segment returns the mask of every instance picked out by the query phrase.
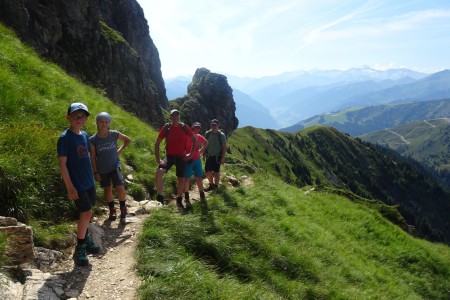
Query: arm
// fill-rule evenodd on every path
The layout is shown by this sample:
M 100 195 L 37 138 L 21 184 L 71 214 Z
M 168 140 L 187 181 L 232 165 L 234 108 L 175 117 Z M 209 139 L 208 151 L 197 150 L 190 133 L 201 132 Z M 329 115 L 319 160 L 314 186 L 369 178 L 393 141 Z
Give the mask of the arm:
M 203 141 L 200 145 L 199 151 L 201 152 L 199 153 L 204 155 L 205 154 L 208 143 L 208 140 L 204 139 L 203 140 Z
M 59 156 L 58 161 L 59 166 L 63 180 L 65 184 L 68 194 L 69 199 L 73 200 L 77 200 L 78 198 L 78 193 L 72 182 L 70 178 L 69 172 L 67 168 L 67 157 L 65 156 Z
M 163 163 L 160 158 L 160 144 L 162 140 L 162 139 L 158 137 L 156 140 L 154 145 L 155 159 L 158 165 L 159 164 L 163 164 Z
M 96 147 L 91 142 L 90 145 L 90 154 L 91 164 L 95 180 L 99 181 L 100 179 L 96 164 Z
M 226 144 L 222 144 L 222 148 L 221 159 L 221 164 L 224 164 L 225 160 L 226 150 L 227 150 L 227 146 Z
M 119 134 L 118 139 L 123 141 L 123 143 L 119 148 L 117 152 L 119 156 L 125 148 L 131 143 L 131 139 L 127 136 L 119 132 Z
M 189 154 L 186 158 L 187 160 L 191 159 L 194 153 L 197 148 L 197 142 L 198 144 L 197 137 L 194 135 L 196 134 L 192 134 L 190 138 L 192 139 L 192 146 Z

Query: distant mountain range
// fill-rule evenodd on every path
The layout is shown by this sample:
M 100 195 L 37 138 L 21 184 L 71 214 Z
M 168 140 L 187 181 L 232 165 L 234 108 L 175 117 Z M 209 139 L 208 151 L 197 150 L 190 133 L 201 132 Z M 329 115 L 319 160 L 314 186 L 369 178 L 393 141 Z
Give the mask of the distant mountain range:
M 346 70 L 321 70 L 290 72 L 278 75 L 258 78 L 238 77 L 231 75 L 226 75 L 229 83 L 233 90 L 239 90 L 235 97 L 240 126 L 248 124 L 256 127 L 277 129 L 291 126 L 315 115 L 332 112 L 348 107 L 373 105 L 450 98 L 450 71 L 446 70 L 429 75 L 407 69 L 376 70 L 369 67 L 363 67 Z M 243 101 L 247 103 L 250 99 L 259 103 L 271 113 L 267 122 L 256 124 L 250 116 L 255 113 L 243 108 L 240 112 L 240 97 L 244 97 Z M 167 95 L 169 99 L 183 96 L 190 81 L 189 77 L 179 77 L 166 80 Z
M 445 118 L 450 116 L 450 98 L 447 99 L 415 102 L 400 104 L 391 104 L 350 108 L 331 113 L 322 114 L 307 119 L 289 127 L 280 129 L 281 131 L 290 132 L 295 132 L 307 127 L 318 125 L 324 125 L 333 127 L 352 136 L 360 135 L 408 123 L 412 121 L 441 118 Z

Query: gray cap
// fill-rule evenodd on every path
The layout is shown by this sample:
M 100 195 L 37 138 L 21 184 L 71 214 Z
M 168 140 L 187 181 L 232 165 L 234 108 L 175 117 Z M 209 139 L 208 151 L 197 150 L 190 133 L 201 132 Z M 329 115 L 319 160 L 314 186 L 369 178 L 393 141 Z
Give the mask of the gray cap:
M 196 127 L 200 127 L 201 129 L 201 123 L 199 122 L 194 122 L 191 127 L 193 128 Z
M 71 114 L 73 112 L 78 110 L 82 110 L 86 112 L 88 117 L 90 114 L 88 110 L 87 106 L 82 103 L 76 102 L 71 104 L 68 109 L 67 114 Z
M 96 121 L 97 123 L 100 119 L 104 118 L 108 120 L 110 124 L 112 120 L 110 115 L 106 112 L 101 112 L 97 114 L 96 117 Z

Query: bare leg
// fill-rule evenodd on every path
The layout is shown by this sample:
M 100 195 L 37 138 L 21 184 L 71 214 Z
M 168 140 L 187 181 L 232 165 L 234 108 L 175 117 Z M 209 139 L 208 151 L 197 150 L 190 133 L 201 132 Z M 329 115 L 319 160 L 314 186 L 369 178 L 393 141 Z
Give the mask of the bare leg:
M 177 196 L 180 197 L 183 195 L 185 181 L 184 177 L 178 177 L 177 180 L 178 178 L 177 189 Z
M 156 186 L 158 196 L 163 194 L 163 176 L 166 172 L 166 170 L 161 168 L 158 168 L 156 171 Z
M 213 180 L 213 176 L 212 172 L 206 172 L 206 176 L 208 180 L 210 185 L 212 185 L 214 183 Z
M 195 177 L 195 179 L 198 189 L 199 192 L 203 191 L 204 187 L 203 186 L 203 181 L 201 177 Z
M 125 201 L 126 199 L 126 194 L 125 189 L 123 185 L 120 185 L 115 187 L 116 191 L 119 201 Z
M 80 239 L 84 239 L 85 237 L 88 226 L 93 213 L 92 210 L 91 210 L 84 212 L 80 213 L 80 216 L 77 227 L 77 238 Z
M 215 180 L 214 184 L 217 186 L 219 186 L 220 182 L 220 172 L 215 172 L 214 175 L 214 182 Z

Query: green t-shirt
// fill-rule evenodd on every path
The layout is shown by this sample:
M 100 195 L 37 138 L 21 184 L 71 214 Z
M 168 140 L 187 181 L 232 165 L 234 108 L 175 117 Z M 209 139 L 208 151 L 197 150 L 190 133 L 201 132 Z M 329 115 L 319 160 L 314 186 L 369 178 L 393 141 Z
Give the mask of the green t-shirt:
M 218 156 L 222 155 L 222 145 L 226 145 L 226 138 L 225 134 L 221 131 L 220 130 L 216 133 L 215 133 L 210 130 L 205 133 L 205 137 L 208 141 L 206 152 L 208 156 Z

